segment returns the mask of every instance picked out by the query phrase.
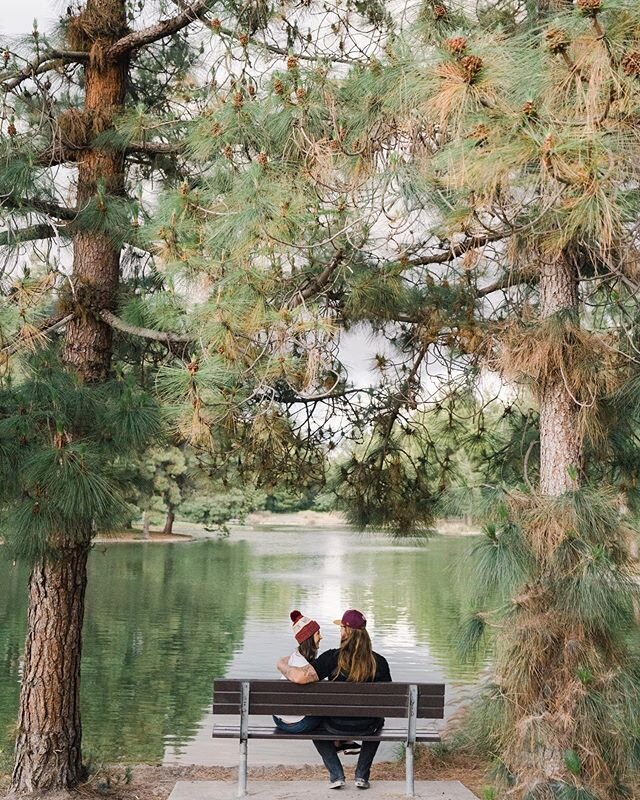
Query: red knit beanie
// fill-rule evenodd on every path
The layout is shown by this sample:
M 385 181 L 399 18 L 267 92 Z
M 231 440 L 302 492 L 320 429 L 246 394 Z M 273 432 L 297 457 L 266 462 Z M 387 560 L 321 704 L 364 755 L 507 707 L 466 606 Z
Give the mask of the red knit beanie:
M 293 632 L 296 639 L 299 644 L 314 635 L 320 628 L 319 624 L 314 620 L 302 615 L 300 611 L 294 610 L 289 614 L 293 624 Z

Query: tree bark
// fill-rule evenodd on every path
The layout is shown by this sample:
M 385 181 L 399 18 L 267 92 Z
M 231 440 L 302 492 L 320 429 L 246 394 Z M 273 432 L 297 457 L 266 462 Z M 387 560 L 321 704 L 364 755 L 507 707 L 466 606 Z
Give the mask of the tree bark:
M 167 513 L 165 523 L 163 530 L 163 534 L 171 535 L 173 532 L 173 526 L 175 519 L 175 515 L 174 510 L 170 508 Z
M 15 758 L 11 790 L 17 793 L 74 788 L 83 778 L 81 747 L 82 732 L 79 699 L 81 647 L 87 560 L 92 531 L 86 530 L 72 541 L 59 532 L 63 545 L 53 541 L 51 555 L 35 564 L 30 576 L 28 622 Z M 87 228 L 73 233 L 73 269 L 70 281 L 74 316 L 66 326 L 63 361 L 85 381 L 96 383 L 106 380 L 110 371 L 112 338 L 110 326 L 99 317 L 99 310 L 114 308 L 119 278 L 120 248 L 108 234 Z M 127 57 L 111 62 L 104 58 L 105 50 L 126 32 L 125 0 L 87 0 L 84 19 L 92 19 L 95 30 L 109 31 L 107 36 L 96 35 L 85 71 L 85 118 L 93 136 L 110 127 L 124 100 L 128 66 Z M 107 204 L 110 196 L 124 194 L 124 155 L 120 152 L 88 147 L 78 159 L 77 205 L 80 210 L 94 202 L 100 211 L 100 195 Z
M 46 791 L 74 785 L 84 777 L 81 756 L 81 725 L 79 699 L 80 679 L 81 633 L 85 596 L 88 543 L 67 545 L 54 559 L 40 562 L 33 567 L 29 583 L 29 608 L 19 713 L 15 763 L 12 779 L 12 789 L 19 792 Z
M 576 487 L 578 474 L 582 467 L 583 451 L 581 438 L 579 434 L 579 408 L 568 389 L 562 373 L 554 373 L 540 388 L 540 491 L 543 495 L 558 496 Z M 562 311 L 577 315 L 578 305 L 578 282 L 575 267 L 570 259 L 563 257 L 543 267 L 540 282 L 540 315 L 543 320 Z
M 107 378 L 111 362 L 112 328 L 98 315 L 102 309 L 113 310 L 119 281 L 120 249 L 109 235 L 90 230 L 80 230 L 73 237 L 74 250 L 71 286 L 74 300 L 79 312 L 67 328 L 63 358 L 87 381 L 101 381 Z M 85 93 L 85 114 L 95 136 L 112 126 L 114 116 L 121 110 L 125 95 L 128 64 L 126 57 L 119 61 L 105 63 L 101 55 L 110 41 L 98 40 L 94 43 L 86 70 Z M 103 150 L 92 148 L 82 153 L 78 161 L 77 206 L 81 210 L 91 203 L 96 203 L 99 214 L 101 202 L 97 197 L 98 190 L 105 193 L 106 202 L 113 196 L 124 196 L 124 153 L 115 149 Z M 110 30 L 126 28 L 124 0 L 89 0 L 86 10 L 107 18 Z

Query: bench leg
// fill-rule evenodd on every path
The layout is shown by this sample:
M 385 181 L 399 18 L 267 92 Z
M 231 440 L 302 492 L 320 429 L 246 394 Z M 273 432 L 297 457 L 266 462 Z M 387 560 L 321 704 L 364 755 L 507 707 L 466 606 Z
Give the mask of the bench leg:
M 240 740 L 239 772 L 238 770 L 238 785 L 237 796 L 241 798 L 245 797 L 247 793 L 247 740 Z
M 406 794 L 409 798 L 414 796 L 414 743 L 407 743 L 406 748 Z

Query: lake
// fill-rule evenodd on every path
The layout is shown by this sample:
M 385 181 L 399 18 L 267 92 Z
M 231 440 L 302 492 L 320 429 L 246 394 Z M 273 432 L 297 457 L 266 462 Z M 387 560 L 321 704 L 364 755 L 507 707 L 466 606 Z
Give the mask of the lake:
M 348 607 L 357 607 L 366 614 L 375 649 L 387 657 L 395 680 L 445 681 L 452 708 L 471 693 L 486 670 L 490 654 L 484 649 L 473 662 L 460 663 L 455 646 L 455 634 L 471 603 L 474 594 L 469 552 L 473 538 L 440 535 L 423 544 L 403 544 L 380 536 L 328 529 L 275 529 L 237 530 L 227 539 L 174 544 L 98 544 L 91 554 L 84 635 L 82 705 L 85 754 L 98 761 L 191 763 L 198 760 L 196 744 L 203 737 L 211 701 L 211 685 L 213 676 L 278 677 L 274 666 L 277 658 L 295 649 L 288 612 L 296 608 L 320 621 L 325 648 L 338 645 L 338 628 L 331 623 Z M 25 620 L 27 569 L 7 563 L 0 550 L 0 761 L 10 762 L 17 707 Z

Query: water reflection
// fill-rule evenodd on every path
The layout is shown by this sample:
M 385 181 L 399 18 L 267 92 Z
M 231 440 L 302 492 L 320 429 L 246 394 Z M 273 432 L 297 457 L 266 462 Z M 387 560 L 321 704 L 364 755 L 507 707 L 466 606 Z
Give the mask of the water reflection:
M 166 748 L 179 753 L 198 731 L 210 705 L 211 677 L 222 675 L 275 677 L 275 659 L 293 648 L 288 615 L 295 606 L 321 621 L 326 646 L 336 646 L 339 632 L 331 623 L 346 607 L 361 607 L 368 616 L 375 647 L 389 658 L 395 679 L 445 680 L 450 685 L 473 686 L 489 657 L 482 652 L 474 663 L 460 664 L 453 641 L 456 630 L 472 599 L 467 539 L 438 537 L 422 547 L 396 545 L 384 538 L 317 529 L 234 533 L 230 540 L 181 545 L 113 545 L 92 551 L 84 640 L 82 700 L 86 751 L 106 760 L 160 761 Z M 24 632 L 27 572 L 0 560 L 0 749 L 10 752 L 18 699 L 20 661 Z

